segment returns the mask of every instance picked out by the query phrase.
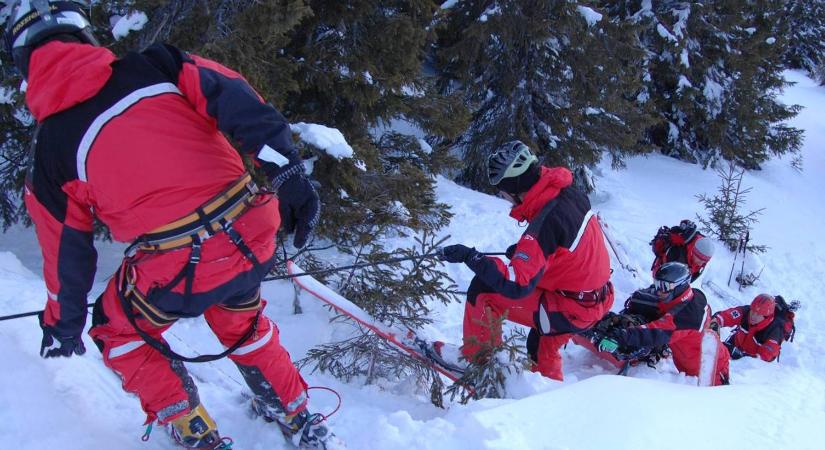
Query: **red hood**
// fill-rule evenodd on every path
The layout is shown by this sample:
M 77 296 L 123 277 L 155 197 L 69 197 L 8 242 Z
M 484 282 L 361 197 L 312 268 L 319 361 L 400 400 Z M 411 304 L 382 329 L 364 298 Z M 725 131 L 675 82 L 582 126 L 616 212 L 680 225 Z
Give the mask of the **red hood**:
M 107 49 L 84 44 L 53 41 L 35 50 L 32 54 L 29 67 L 28 86 L 26 94 L 26 103 L 37 121 L 41 121 L 54 114 L 76 105 L 94 96 L 108 80 L 112 72 L 111 64 L 117 57 Z
M 661 314 L 665 314 L 671 310 L 677 305 L 684 303 L 693 299 L 694 295 L 693 289 L 689 287 L 685 291 L 674 298 L 668 301 L 660 301 L 659 306 L 659 310 Z
M 525 195 L 522 203 L 512 208 L 509 215 L 519 221 L 530 220 L 551 200 L 559 194 L 560 190 L 572 184 L 573 178 L 571 171 L 563 167 L 542 167 L 539 180 L 530 189 Z

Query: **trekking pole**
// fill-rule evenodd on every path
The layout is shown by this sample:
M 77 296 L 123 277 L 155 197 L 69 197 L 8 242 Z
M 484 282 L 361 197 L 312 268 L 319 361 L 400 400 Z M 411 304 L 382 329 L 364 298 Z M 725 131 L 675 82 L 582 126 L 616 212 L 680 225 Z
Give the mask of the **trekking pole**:
M 743 238 L 741 235 L 738 241 L 734 257 L 729 275 L 729 279 L 728 280 L 727 285 L 729 288 L 732 278 L 732 273 L 733 273 L 735 269 L 735 265 L 740 251 L 743 247 Z
M 749 231 L 747 231 L 745 235 L 745 239 L 742 252 L 743 254 L 740 270 L 740 273 L 738 278 L 739 290 L 740 291 L 742 290 L 742 286 L 744 267 L 745 259 L 747 250 L 747 246 L 749 241 Z

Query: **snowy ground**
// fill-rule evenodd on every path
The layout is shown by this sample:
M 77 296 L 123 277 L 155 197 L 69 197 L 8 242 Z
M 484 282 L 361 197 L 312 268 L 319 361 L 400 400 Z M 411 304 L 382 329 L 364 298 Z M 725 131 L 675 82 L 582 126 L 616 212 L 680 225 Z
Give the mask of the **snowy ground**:
M 816 427 L 825 422 L 825 358 L 817 357 L 825 344 L 825 333 L 815 326 L 825 318 L 818 290 L 825 276 L 825 245 L 819 237 L 825 206 L 820 197 L 825 185 L 825 156 L 820 149 L 825 143 L 825 90 L 795 72 L 787 76 L 798 83 L 784 95 L 786 102 L 807 106 L 792 124 L 806 130 L 804 173 L 794 171 L 787 160 L 773 161 L 746 176 L 744 184 L 754 187 L 746 208 L 767 208 L 752 233 L 753 242 L 771 247 L 759 258 L 748 255 L 745 271 L 763 271 L 757 286 L 740 292 L 725 287 L 734 255 L 720 249 L 697 284 L 710 282 L 726 291 L 725 297 L 705 288 L 714 310 L 749 301 L 758 292 L 778 293 L 803 302 L 795 343 L 784 345 L 780 362 L 768 364 L 750 358 L 732 362 L 732 386 L 717 388 L 694 388 L 695 380 L 678 374 L 670 363 L 657 369 L 633 368 L 629 377 L 612 376 L 613 369 L 572 344 L 564 352 L 566 382 L 553 382 L 531 373 L 510 380 L 510 398 L 436 408 L 407 382 L 366 387 L 358 383 L 345 384 L 324 375 L 305 373 L 310 385 L 329 386 L 342 394 L 344 405 L 330 423 L 351 449 L 611 449 L 710 447 L 732 449 L 773 448 L 804 449 L 822 448 Z M 118 378 L 104 367 L 99 354 L 87 338 L 88 353 L 82 358 L 43 360 L 37 355 L 41 335 L 34 318 L 0 322 L 0 349 L 4 370 L 0 370 L 0 431 L 6 445 L 21 449 L 123 449 L 174 448 L 158 429 L 147 443 L 141 442 L 143 415 L 135 398 L 122 392 Z M 662 156 L 628 160 L 628 169 L 616 173 L 603 164 L 593 202 L 640 275 L 634 277 L 615 264 L 613 279 L 617 289 L 617 309 L 631 291 L 648 284 L 651 257 L 648 241 L 660 225 L 673 225 L 702 211 L 695 194 L 714 193 L 719 182 L 715 174 Z M 224 361 L 189 366 L 200 387 L 203 402 L 216 419 L 223 434 L 234 437 L 238 450 L 291 448 L 271 425 L 251 420 L 244 413 L 241 378 L 230 362 Z M 439 198 L 451 205 L 456 218 L 444 234 L 452 235 L 451 243 L 464 243 L 485 251 L 503 251 L 523 231 L 507 215 L 507 205 L 501 200 L 467 190 L 441 178 L 438 188 Z M 0 238 L 0 315 L 41 309 L 45 298 L 37 247 L 30 230 L 14 228 Z M 266 312 L 278 322 L 284 344 L 297 360 L 312 346 L 341 336 L 347 326 L 328 324 L 330 313 L 310 297 L 303 298 L 304 315 L 291 315 L 292 287 L 284 281 L 267 284 L 263 294 L 271 301 Z M 185 353 L 213 352 L 220 348 L 202 320 L 188 320 L 177 324 L 165 335 L 175 349 Z M 431 337 L 460 343 L 462 304 L 438 308 L 436 324 L 423 331 Z M 100 247 L 101 259 L 95 294 L 118 262 L 120 245 L 106 244 Z M 312 411 L 331 411 L 336 404 L 333 395 L 312 390 Z M 472 275 L 460 264 L 445 267 L 463 289 Z

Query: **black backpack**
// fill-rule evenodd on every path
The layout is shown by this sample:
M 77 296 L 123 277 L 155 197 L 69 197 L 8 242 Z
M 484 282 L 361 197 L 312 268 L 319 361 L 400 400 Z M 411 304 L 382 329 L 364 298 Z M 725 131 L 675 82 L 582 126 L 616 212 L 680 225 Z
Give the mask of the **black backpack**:
M 795 312 L 800 306 L 800 302 L 796 300 L 792 301 L 789 303 L 780 295 L 774 296 L 776 304 L 774 317 L 783 321 L 782 329 L 784 341 L 788 341 L 792 342 L 795 334 L 795 325 L 794 321 L 795 317 Z

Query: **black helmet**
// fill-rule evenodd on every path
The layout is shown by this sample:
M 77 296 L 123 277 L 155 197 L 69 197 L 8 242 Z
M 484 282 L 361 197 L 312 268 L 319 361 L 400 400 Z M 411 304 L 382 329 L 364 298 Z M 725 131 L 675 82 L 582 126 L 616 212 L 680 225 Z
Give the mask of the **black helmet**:
M 488 176 L 490 184 L 499 188 L 499 190 L 514 194 L 525 192 L 539 179 L 538 159 L 522 141 L 515 140 L 504 144 L 495 150 L 488 158 Z
M 657 292 L 665 292 L 672 293 L 675 291 L 680 292 L 684 286 L 689 286 L 691 275 L 688 266 L 679 262 L 668 262 L 659 267 L 654 276 L 654 286 Z
M 91 25 L 84 11 L 89 5 L 87 1 L 11 0 L 6 8 L 9 13 L 6 22 L 4 39 L 6 51 L 11 55 L 15 64 L 24 76 L 28 77 L 28 66 L 31 53 L 36 47 L 55 35 L 73 35 L 82 42 L 94 45 L 100 45 L 92 33 Z

